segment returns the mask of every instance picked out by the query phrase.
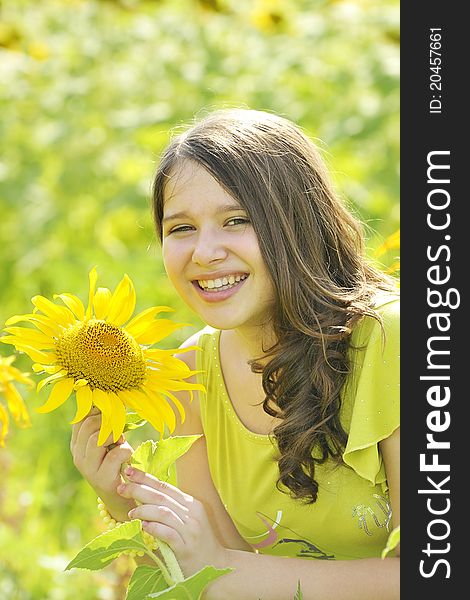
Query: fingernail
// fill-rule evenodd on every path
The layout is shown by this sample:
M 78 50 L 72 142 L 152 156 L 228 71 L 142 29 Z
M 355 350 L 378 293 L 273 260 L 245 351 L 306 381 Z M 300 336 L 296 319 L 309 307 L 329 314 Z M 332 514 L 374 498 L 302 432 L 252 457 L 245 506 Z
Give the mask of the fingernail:
M 129 466 L 124 469 L 124 474 L 128 476 L 133 476 L 134 474 L 134 469 L 131 467 Z
M 135 511 L 135 509 L 131 509 L 128 513 L 129 518 L 133 518 L 132 517 Z
M 117 492 L 119 493 L 123 493 L 125 491 L 126 487 L 126 485 L 121 483 L 117 487 Z

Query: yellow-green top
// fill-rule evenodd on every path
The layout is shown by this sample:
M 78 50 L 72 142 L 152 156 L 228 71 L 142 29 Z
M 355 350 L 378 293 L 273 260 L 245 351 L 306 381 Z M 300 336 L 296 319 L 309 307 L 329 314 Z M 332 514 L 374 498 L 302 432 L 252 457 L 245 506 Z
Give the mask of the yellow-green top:
M 351 350 L 352 372 L 343 389 L 341 415 L 342 424 L 348 434 L 348 441 L 343 456 L 345 465 L 338 466 L 330 461 L 315 467 L 315 478 L 319 485 L 318 500 L 312 505 L 306 505 L 275 488 L 279 473 L 276 459 L 277 449 L 269 436 L 251 432 L 242 423 L 236 413 L 227 392 L 220 365 L 219 352 L 220 331 L 208 328 L 202 331 L 198 344 L 203 350 L 197 353 L 197 368 L 203 371 L 198 377 L 207 389 L 207 394 L 200 393 L 201 414 L 211 474 L 222 501 L 242 537 L 261 553 L 323 559 L 351 559 L 380 556 L 391 530 L 391 511 L 384 467 L 377 443 L 391 435 L 399 425 L 399 303 L 396 296 L 385 296 L 376 306 L 384 321 L 385 340 L 379 322 L 369 317 L 363 318 L 352 334 Z

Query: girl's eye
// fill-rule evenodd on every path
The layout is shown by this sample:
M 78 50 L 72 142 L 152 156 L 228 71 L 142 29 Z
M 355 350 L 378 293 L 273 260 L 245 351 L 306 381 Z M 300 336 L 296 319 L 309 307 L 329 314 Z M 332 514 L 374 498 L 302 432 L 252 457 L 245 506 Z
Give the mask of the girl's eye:
M 193 229 L 193 227 L 189 225 L 179 225 L 181 226 L 177 226 L 168 231 L 168 235 L 175 233 L 177 233 L 189 231 Z
M 249 220 L 247 217 L 233 217 L 226 222 L 226 225 L 232 226 L 241 225 L 245 225 L 251 222 Z

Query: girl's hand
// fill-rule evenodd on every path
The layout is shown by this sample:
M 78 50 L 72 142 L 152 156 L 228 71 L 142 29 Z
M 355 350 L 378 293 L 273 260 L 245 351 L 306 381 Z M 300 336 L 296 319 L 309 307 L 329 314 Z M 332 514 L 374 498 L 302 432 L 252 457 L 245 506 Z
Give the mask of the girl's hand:
M 92 487 L 96 493 L 103 501 L 111 515 L 118 521 L 128 521 L 128 512 L 135 504 L 132 500 L 124 498 L 117 493 L 117 486 L 124 481 L 121 474 L 121 465 L 129 460 L 133 451 L 132 447 L 121 437 L 116 446 L 111 449 L 107 446 L 112 443 L 111 436 L 102 447 L 97 445 L 101 421 L 101 413 L 91 413 L 86 418 L 73 426 L 70 447 L 75 466 Z
M 226 549 L 220 544 L 214 533 L 203 504 L 201 502 L 172 485 L 161 481 L 156 478 L 133 467 L 126 467 L 124 473 L 129 482 L 120 484 L 117 491 L 123 498 L 132 499 L 142 504 L 129 511 L 129 517 L 142 520 L 143 529 L 155 537 L 167 543 L 174 552 L 183 572 L 186 577 L 190 576 L 207 565 L 223 564 Z

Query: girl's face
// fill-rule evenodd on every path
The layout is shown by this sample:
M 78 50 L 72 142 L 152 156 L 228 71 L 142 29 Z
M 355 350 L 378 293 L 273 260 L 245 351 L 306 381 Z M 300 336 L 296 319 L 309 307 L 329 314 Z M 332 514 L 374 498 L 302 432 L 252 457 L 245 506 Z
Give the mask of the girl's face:
M 163 221 L 163 258 L 168 276 L 175 288 L 186 304 L 200 316 L 205 323 L 219 329 L 232 329 L 262 325 L 266 322 L 274 304 L 275 295 L 273 283 L 261 255 L 257 237 L 245 211 L 237 201 L 223 189 L 215 179 L 203 168 L 193 161 L 184 161 L 173 173 L 166 185 Z

